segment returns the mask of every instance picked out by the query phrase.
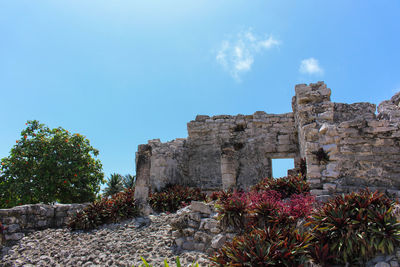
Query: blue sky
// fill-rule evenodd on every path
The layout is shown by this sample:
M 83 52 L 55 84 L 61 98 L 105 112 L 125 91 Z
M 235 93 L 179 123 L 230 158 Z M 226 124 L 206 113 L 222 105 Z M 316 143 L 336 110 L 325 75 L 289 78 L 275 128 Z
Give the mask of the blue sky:
M 148 139 L 159 138 L 164 141 L 187 136 L 186 123 L 199 114 L 213 115 L 222 114 L 251 114 L 259 110 L 274 113 L 290 112 L 295 84 L 324 80 L 332 90 L 332 100 L 338 102 L 371 102 L 377 104 L 400 90 L 400 26 L 399 22 L 400 4 L 399 0 L 367 1 L 340 0 L 336 1 L 208 0 L 155 0 L 151 1 L 105 0 L 9 0 L 0 2 L 0 106 L 1 122 L 0 135 L 0 158 L 8 156 L 27 120 L 36 119 L 52 128 L 61 126 L 70 131 L 84 134 L 99 151 L 106 176 L 113 172 L 134 174 L 134 155 L 138 144 L 146 143 Z

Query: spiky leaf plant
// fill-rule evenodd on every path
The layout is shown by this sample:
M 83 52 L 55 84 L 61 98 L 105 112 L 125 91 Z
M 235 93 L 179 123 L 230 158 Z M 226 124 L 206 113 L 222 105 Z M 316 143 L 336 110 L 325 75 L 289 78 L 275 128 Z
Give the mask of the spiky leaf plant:
M 394 252 L 394 248 L 400 246 L 400 224 L 392 213 L 392 209 L 395 202 L 387 198 L 383 193 L 375 192 L 371 192 L 367 189 L 357 193 L 356 192 L 346 195 L 338 196 L 334 199 L 324 204 L 322 208 L 313 213 L 309 220 L 308 225 L 313 227 L 313 235 L 319 248 L 329 247 L 329 254 L 337 256 L 331 262 L 335 264 L 344 264 L 348 263 L 352 265 L 363 264 L 379 252 L 390 255 Z
M 123 191 L 123 186 L 122 177 L 120 174 L 114 173 L 112 174 L 111 174 L 109 179 L 107 180 L 103 195 L 105 197 L 111 196 L 119 192 Z
M 135 187 L 136 177 L 135 175 L 128 174 L 122 177 L 122 179 L 123 187 L 127 189 L 133 189 Z

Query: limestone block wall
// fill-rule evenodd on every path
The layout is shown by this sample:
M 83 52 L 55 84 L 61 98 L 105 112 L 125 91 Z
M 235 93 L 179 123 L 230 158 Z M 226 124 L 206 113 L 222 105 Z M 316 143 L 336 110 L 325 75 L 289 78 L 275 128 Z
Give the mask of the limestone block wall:
M 197 116 L 196 120 L 188 123 L 189 167 L 189 177 L 199 188 L 206 183 L 210 189 L 232 187 L 247 188 L 265 177 L 272 177 L 271 158 L 296 158 L 296 163 L 299 159 L 297 136 L 293 113 L 279 114 L 267 114 L 259 110 L 252 115 L 241 115 L 233 116 L 223 115 L 210 117 L 206 116 Z
M 149 141 L 147 145 L 140 145 L 136 155 L 137 169 L 137 182 L 138 186 L 147 185 L 153 190 L 159 190 L 169 183 L 173 184 L 177 183 L 201 188 L 207 190 L 227 189 L 232 187 L 247 188 L 256 183 L 263 178 L 272 176 L 271 158 L 294 158 L 297 165 L 300 160 L 298 146 L 298 140 L 293 113 L 279 114 L 269 114 L 259 111 L 251 115 L 239 115 L 235 116 L 221 115 L 212 117 L 198 115 L 196 119 L 188 123 L 188 139 L 177 139 L 163 144 L 157 139 Z M 140 188 L 137 194 L 146 194 L 141 192 Z
M 306 159 L 308 180 L 313 188 L 312 193 L 321 196 L 357 190 L 367 186 L 373 189 L 385 190 L 397 194 L 400 187 L 400 166 L 399 125 L 398 121 L 399 107 L 395 100 L 399 102 L 400 98 L 384 103 L 382 108 L 387 114 L 375 114 L 376 109 L 375 105 L 368 103 L 357 103 L 353 104 L 331 103 L 330 98 L 331 90 L 322 82 L 314 84 L 296 86 L 296 95 L 293 99 L 293 109 L 296 116 L 296 124 L 299 132 L 300 154 Z M 326 153 L 328 160 L 319 160 L 317 152 L 322 150 Z
M 57 204 L 53 205 L 37 204 L 19 206 L 9 209 L 0 209 L 0 221 L 5 226 L 4 237 L 4 242 L 10 242 L 17 241 L 24 237 L 26 233 L 28 233 L 37 230 L 56 227 L 64 227 L 68 222 L 69 218 L 79 210 L 84 208 L 87 204 Z

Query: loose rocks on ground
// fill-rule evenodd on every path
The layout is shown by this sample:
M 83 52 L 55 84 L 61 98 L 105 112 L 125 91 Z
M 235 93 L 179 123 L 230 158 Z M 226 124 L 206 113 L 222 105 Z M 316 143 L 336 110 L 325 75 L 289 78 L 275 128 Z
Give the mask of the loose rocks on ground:
M 173 266 L 178 255 L 184 267 L 196 261 L 202 266 L 208 266 L 210 262 L 206 254 L 199 252 L 183 252 L 179 254 L 175 251 L 171 236 L 171 228 L 168 224 L 168 215 L 151 215 L 147 218 L 139 218 L 101 227 L 98 229 L 87 232 L 79 231 L 71 231 L 67 229 L 49 229 L 35 232 L 26 236 L 15 245 L 10 248 L 0 261 L 0 266 L 134 266 L 142 264 L 141 257 L 145 258 L 147 262 L 155 266 L 163 266 L 164 258 Z

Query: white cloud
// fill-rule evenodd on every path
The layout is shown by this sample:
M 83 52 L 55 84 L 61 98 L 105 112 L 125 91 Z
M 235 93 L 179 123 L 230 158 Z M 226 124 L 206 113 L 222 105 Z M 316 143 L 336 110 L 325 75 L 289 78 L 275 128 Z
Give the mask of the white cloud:
M 261 38 L 257 36 L 250 29 L 246 31 L 238 33 L 235 37 L 228 40 L 224 40 L 221 44 L 220 48 L 217 52 L 216 57 L 217 62 L 225 68 L 236 81 L 240 81 L 243 73 L 250 71 L 252 66 L 254 62 L 255 55 L 263 51 L 263 50 L 267 50 L 279 45 L 280 41 L 277 40 L 270 36 L 267 38 Z
M 314 58 L 309 58 L 301 61 L 300 67 L 299 70 L 301 73 L 308 74 L 317 74 L 321 75 L 325 72 L 324 71 L 320 66 L 318 60 Z

